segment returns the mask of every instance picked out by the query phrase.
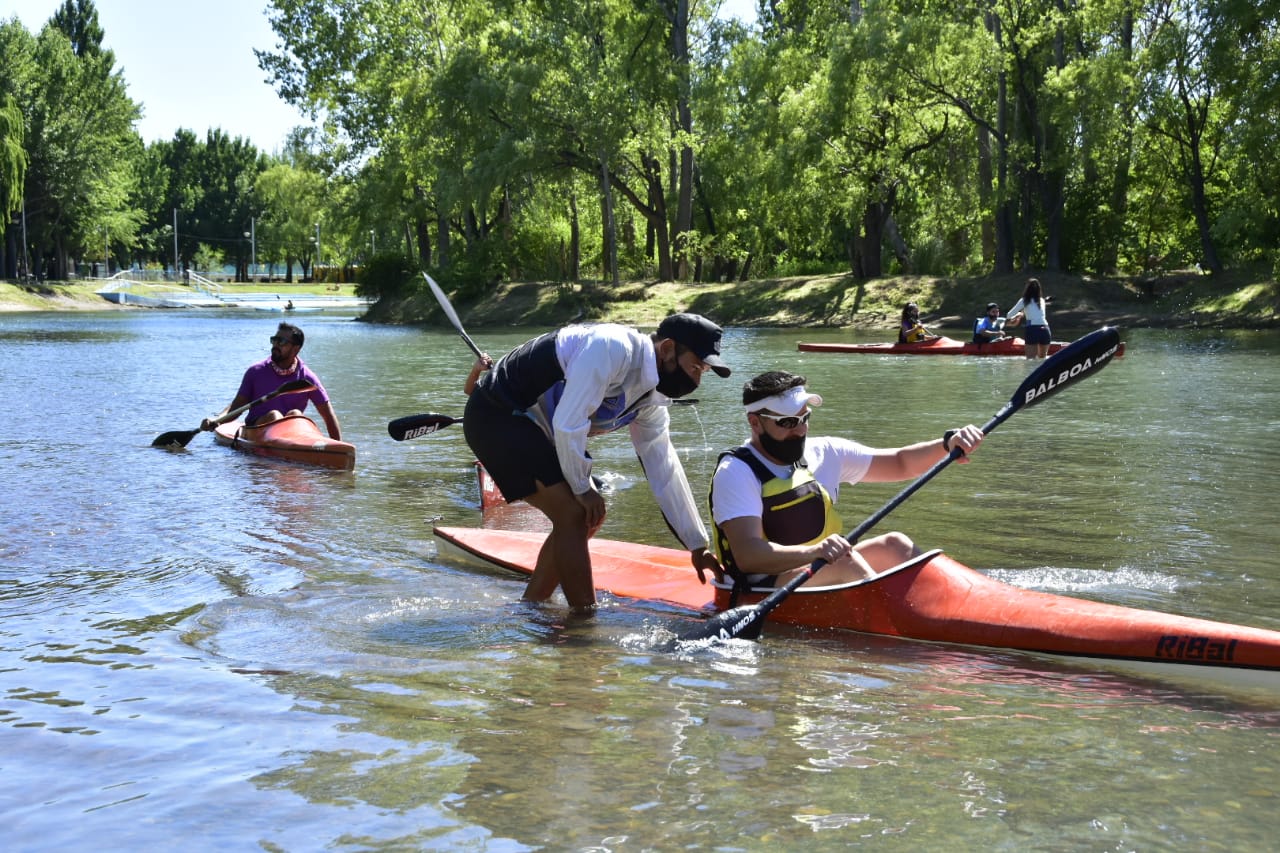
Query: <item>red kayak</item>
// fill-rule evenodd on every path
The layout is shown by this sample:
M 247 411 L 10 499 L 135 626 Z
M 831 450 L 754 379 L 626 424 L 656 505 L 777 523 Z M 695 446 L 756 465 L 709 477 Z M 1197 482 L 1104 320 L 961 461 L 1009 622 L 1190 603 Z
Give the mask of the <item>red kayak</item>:
M 1025 357 L 1026 351 L 1024 339 L 1017 337 L 1007 338 L 1001 341 L 983 343 L 967 342 L 942 336 L 933 340 L 914 343 L 870 343 L 866 344 L 798 342 L 798 351 L 815 352 L 875 354 L 890 355 L 955 355 L 978 356 L 1012 356 Z M 1069 342 L 1055 341 L 1050 343 L 1048 353 L 1052 354 L 1067 346 Z M 1114 355 L 1121 357 L 1124 353 L 1124 344 L 1122 341 Z
M 304 415 L 291 415 L 261 426 L 248 427 L 239 421 L 218 425 L 213 432 L 218 443 L 247 453 L 305 464 L 352 471 L 355 463 L 355 446 L 349 443 L 332 439 L 325 435 L 310 418 Z
M 799 588 L 769 615 L 769 620 L 797 625 L 841 629 L 901 638 L 1076 657 L 1227 670 L 1243 681 L 1274 683 L 1280 678 L 1280 632 L 1103 603 L 1024 589 L 998 581 L 967 567 L 935 550 L 868 580 L 850 584 Z M 729 588 L 722 585 L 700 585 L 686 551 L 598 539 L 589 542 L 596 590 L 619 597 L 661 603 L 705 617 L 729 607 Z M 435 536 L 460 553 L 523 575 L 530 575 L 546 533 L 470 528 L 435 527 Z M 737 605 L 755 604 L 772 589 L 745 594 Z

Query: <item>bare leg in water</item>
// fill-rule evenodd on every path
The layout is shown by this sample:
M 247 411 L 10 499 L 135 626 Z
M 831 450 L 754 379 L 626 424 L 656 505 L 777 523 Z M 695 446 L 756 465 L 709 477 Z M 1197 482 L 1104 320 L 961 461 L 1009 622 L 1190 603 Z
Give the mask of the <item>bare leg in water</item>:
M 523 500 L 544 513 L 552 523 L 552 528 L 540 551 L 534 572 L 526 588 L 523 598 L 530 601 L 544 601 L 553 595 L 558 585 L 576 614 L 585 615 L 593 612 L 596 602 L 587 542 L 594 531 L 588 527 L 586 511 L 564 481 L 548 487 L 538 483 L 537 491 Z

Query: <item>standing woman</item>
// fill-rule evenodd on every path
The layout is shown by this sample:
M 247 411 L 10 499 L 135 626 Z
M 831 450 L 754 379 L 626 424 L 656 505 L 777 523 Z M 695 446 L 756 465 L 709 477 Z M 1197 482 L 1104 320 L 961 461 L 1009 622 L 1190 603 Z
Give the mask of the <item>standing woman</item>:
M 1047 298 L 1043 296 L 1041 284 L 1036 278 L 1029 278 L 1022 296 L 1010 311 L 1008 324 L 1015 326 L 1024 320 L 1026 325 L 1024 333 L 1026 359 L 1037 358 L 1042 359 L 1047 357 L 1052 334 L 1047 322 L 1046 311 Z

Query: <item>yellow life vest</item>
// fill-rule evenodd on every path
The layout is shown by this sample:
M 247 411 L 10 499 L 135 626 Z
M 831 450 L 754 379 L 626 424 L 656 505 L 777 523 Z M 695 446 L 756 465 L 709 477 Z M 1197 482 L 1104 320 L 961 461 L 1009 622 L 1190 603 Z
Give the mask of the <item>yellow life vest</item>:
M 720 454 L 717 462 L 730 455 L 748 464 L 760 482 L 763 505 L 762 522 L 763 533 L 770 542 L 784 545 L 815 544 L 843 529 L 840 517 L 827 491 L 802 463 L 794 466 L 788 477 L 778 477 L 745 445 Z M 728 540 L 720 526 L 714 523 L 714 510 L 712 506 L 715 548 L 722 565 L 737 584 L 745 583 L 745 576 L 733 557 Z

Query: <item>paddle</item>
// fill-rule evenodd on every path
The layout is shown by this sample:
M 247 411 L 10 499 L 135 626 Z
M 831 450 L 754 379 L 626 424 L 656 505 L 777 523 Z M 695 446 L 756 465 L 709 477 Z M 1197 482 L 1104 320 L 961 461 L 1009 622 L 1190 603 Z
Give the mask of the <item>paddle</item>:
M 213 421 L 215 426 L 232 421 L 251 408 L 283 394 L 309 392 L 315 390 L 315 386 L 306 380 L 299 379 L 284 384 L 272 392 L 230 411 Z M 184 447 L 202 430 L 198 428 L 193 430 L 174 431 L 166 432 L 154 439 L 151 446 L 156 447 Z
M 391 437 L 397 441 L 402 441 L 416 438 L 433 433 L 446 427 L 463 422 L 461 418 L 456 418 L 446 415 L 434 413 L 422 413 L 398 418 L 388 423 L 387 429 Z
M 440 306 L 463 340 L 478 358 L 483 358 L 483 353 L 466 332 L 462 325 L 459 317 L 441 288 L 427 273 L 423 273 L 428 285 Z
M 1026 378 L 1009 401 L 980 429 L 987 435 L 1021 408 L 1033 405 L 1108 364 L 1120 345 L 1118 330 L 1105 326 L 1079 339 L 1050 357 Z M 679 634 L 677 641 L 714 639 L 758 639 L 767 615 L 826 563 L 819 558 L 802 572 L 757 604 L 734 608 L 720 613 L 694 628 Z M 864 534 L 953 461 L 963 455 L 963 451 L 957 447 L 847 535 L 848 541 L 856 543 Z
M 462 422 L 463 418 L 428 412 L 414 415 L 400 417 L 388 423 L 387 427 L 389 435 L 397 442 L 421 437 Z M 672 405 L 693 405 L 698 403 L 697 399 L 680 398 L 672 401 Z

